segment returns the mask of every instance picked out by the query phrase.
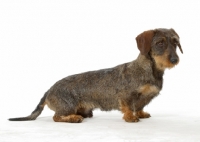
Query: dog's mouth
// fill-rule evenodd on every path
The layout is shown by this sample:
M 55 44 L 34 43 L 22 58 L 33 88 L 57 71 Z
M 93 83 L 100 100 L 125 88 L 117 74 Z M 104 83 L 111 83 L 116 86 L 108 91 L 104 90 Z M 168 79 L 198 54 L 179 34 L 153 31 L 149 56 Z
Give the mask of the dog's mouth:
M 169 69 L 173 68 L 175 66 L 179 63 L 179 59 L 177 58 L 167 58 L 164 56 L 155 56 L 152 58 L 154 58 L 156 66 L 159 70 L 163 70 L 163 71 L 168 68 Z

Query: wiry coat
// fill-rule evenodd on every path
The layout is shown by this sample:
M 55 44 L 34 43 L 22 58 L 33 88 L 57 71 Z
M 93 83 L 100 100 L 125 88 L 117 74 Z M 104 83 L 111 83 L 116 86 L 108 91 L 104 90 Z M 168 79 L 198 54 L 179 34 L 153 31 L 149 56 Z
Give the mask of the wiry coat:
M 140 53 L 136 60 L 112 68 L 78 74 L 66 77 L 54 84 L 45 94 L 36 108 L 30 116 L 19 118 L 13 118 L 9 120 L 33 120 L 37 118 L 43 109 L 44 105 L 47 104 L 49 108 L 56 112 L 53 118 L 55 122 L 81 122 L 84 117 L 93 117 L 92 110 L 96 108 L 99 108 L 104 111 L 117 110 L 121 110 L 124 114 L 125 121 L 130 122 L 135 122 L 139 121 L 139 118 L 147 118 L 151 115 L 143 111 L 143 109 L 153 98 L 157 96 L 162 88 L 164 71 L 166 68 L 170 68 L 178 64 L 179 60 L 176 50 L 177 45 L 182 52 L 178 34 L 172 29 L 157 29 L 143 32 L 143 33 L 137 36 L 136 40 Z
M 133 105 L 131 106 L 133 110 L 139 110 L 142 104 L 138 104 L 139 106 L 134 105 L 139 99 L 144 101 L 155 96 L 158 92 L 149 95 L 143 98 L 140 93 L 139 95 L 138 88 L 148 83 L 156 86 L 159 91 L 162 87 L 162 75 L 159 79 L 153 76 L 152 63 L 141 55 L 139 55 L 138 59 L 132 62 L 120 65 L 113 68 L 94 71 L 84 73 L 70 76 L 63 79 L 59 81 L 52 87 L 50 89 L 47 94 L 47 102 L 48 106 L 55 105 L 55 107 L 49 107 L 54 110 L 58 110 L 63 107 L 67 104 L 67 108 L 73 108 L 72 110 L 68 109 L 63 109 L 69 111 L 68 113 L 75 113 L 76 111 L 74 108 L 78 109 L 77 106 L 79 106 L 82 108 L 91 108 L 89 109 L 99 108 L 102 110 L 107 111 L 115 109 L 116 110 L 120 110 L 120 106 L 119 101 L 125 100 L 130 100 Z M 50 104 L 51 100 L 57 100 L 59 97 L 59 102 L 53 102 L 56 104 Z M 145 62 L 144 66 L 139 62 Z

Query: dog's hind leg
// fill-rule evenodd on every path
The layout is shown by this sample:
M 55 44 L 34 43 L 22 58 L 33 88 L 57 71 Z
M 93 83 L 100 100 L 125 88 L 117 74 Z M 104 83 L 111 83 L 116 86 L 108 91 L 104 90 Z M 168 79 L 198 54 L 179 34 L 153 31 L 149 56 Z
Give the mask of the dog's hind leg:
M 64 122 L 75 123 L 79 123 L 83 121 L 83 117 L 82 116 L 77 114 L 78 100 L 73 97 L 73 95 L 69 94 L 60 94 L 62 93 L 54 95 L 55 94 L 49 94 L 49 95 L 46 100 L 48 107 L 54 111 L 55 111 L 55 115 L 53 116 L 53 120 L 56 122 Z
M 81 123 L 83 121 L 83 117 L 80 115 L 73 114 L 65 116 L 60 116 L 56 114 L 53 116 L 53 120 L 56 122 L 62 122 L 77 123 Z
M 65 107 L 60 106 L 59 104 L 60 107 L 56 108 L 55 111 L 55 115 L 53 116 L 53 120 L 56 122 L 64 122 L 75 123 L 79 123 L 83 121 L 83 116 L 79 115 L 76 113 L 76 109 L 75 108 L 71 108 L 66 104 L 63 104 L 63 106 L 65 105 Z
M 80 108 L 78 109 L 76 114 L 79 115 L 80 115 L 85 118 L 89 117 L 89 118 L 93 117 L 93 114 L 92 109 Z
M 76 112 L 75 108 L 70 108 L 67 104 L 63 104 L 63 106 L 59 105 L 58 105 L 59 107 L 52 106 L 52 104 L 50 105 L 48 104 L 49 107 L 55 111 L 55 115 L 53 116 L 53 120 L 56 122 L 64 122 L 75 123 L 79 123 L 83 121 L 83 116 L 76 114 Z

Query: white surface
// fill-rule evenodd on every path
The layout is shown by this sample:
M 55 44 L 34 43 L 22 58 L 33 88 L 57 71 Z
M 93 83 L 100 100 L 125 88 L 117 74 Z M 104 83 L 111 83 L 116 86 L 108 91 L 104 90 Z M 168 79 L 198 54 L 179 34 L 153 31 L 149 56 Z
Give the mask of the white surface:
M 148 119 L 143 119 L 138 123 L 127 123 L 121 120 L 122 114 L 116 112 L 112 112 L 108 113 L 95 111 L 95 115 L 92 119 L 88 118 L 83 121 L 83 123 L 76 124 L 66 123 L 56 123 L 49 117 L 39 117 L 36 121 L 22 122 L 4 122 L 3 127 L 0 128 L 1 132 L 1 141 L 39 141 L 43 142 L 56 141 L 66 141 L 75 142 L 84 141 L 96 141 L 100 142 L 109 141 L 115 141 L 119 142 L 128 141 L 158 141 L 156 142 L 165 141 L 200 141 L 200 134 L 199 136 L 200 128 L 199 126 L 200 122 L 200 118 L 196 115 L 191 116 L 191 114 L 189 115 L 174 113 L 156 113 L 152 118 Z
M 47 1 L 28 1 L 24 0 L 16 1 L 9 0 L 7 1 L 0 1 L 0 82 L 1 89 L 0 96 L 0 141 L 4 142 L 9 141 L 35 141 L 39 142 L 52 141 L 139 141 L 200 141 L 200 113 L 199 81 L 200 77 L 199 60 L 199 36 L 200 30 L 199 1 L 147 1 L 98 0 L 96 1 L 89 0 L 83 1 L 55 1 L 51 0 Z M 181 61 L 178 66 L 170 70 L 166 70 L 164 78 L 164 86 L 161 94 L 144 109 L 153 116 L 148 119 L 143 119 L 138 123 L 126 123 L 122 118 L 122 114 L 116 111 L 108 112 L 94 111 L 94 117 L 90 119 L 84 119 L 83 123 L 79 124 L 59 123 L 54 123 L 52 119 L 53 112 L 46 108 L 36 121 L 26 122 L 9 122 L 6 118 L 29 115 L 36 106 L 46 90 L 58 80 L 72 74 L 116 66 L 116 65 L 134 60 L 137 56 L 139 52 L 136 46 L 135 37 L 146 29 L 163 28 L 174 28 L 179 35 L 184 54 L 182 56 L 178 50 Z

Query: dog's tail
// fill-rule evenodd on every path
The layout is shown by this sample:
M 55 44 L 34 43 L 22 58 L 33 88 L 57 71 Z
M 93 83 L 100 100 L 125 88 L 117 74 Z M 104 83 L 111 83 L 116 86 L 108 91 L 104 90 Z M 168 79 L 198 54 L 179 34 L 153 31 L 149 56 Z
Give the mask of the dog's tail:
M 14 121 L 29 121 L 34 120 L 40 115 L 43 110 L 44 107 L 46 103 L 45 102 L 48 92 L 47 91 L 41 99 L 39 103 L 35 109 L 31 114 L 32 115 L 30 115 L 26 117 L 12 118 L 11 118 L 7 120 Z

